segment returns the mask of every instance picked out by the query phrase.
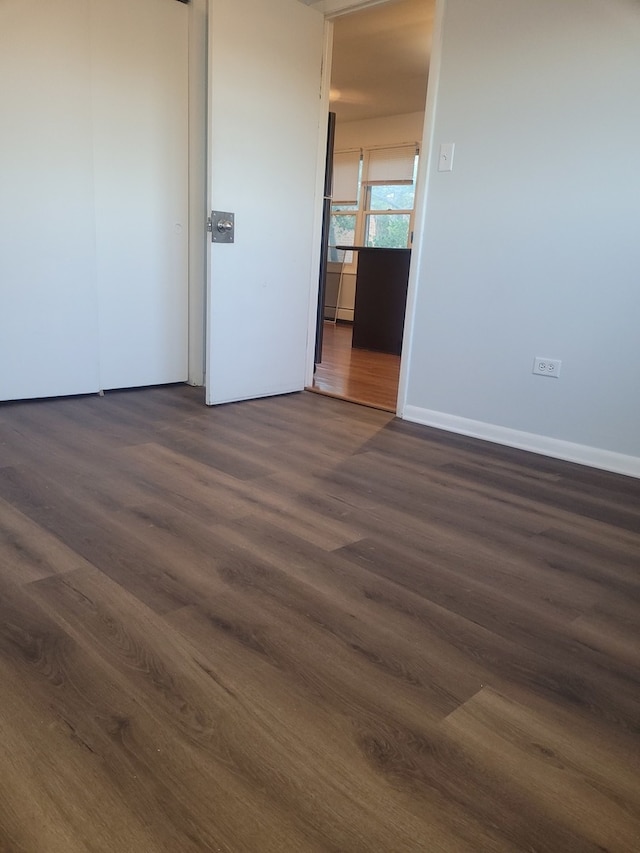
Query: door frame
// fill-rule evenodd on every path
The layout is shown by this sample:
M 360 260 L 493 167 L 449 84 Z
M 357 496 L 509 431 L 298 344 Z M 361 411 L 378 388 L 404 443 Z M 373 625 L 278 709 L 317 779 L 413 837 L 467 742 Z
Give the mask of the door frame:
M 320 285 L 319 279 L 322 247 L 321 243 L 327 146 L 327 125 L 330 103 L 330 90 L 333 44 L 333 22 L 325 18 L 320 99 L 322 119 L 319 123 L 316 166 L 314 228 L 315 239 L 311 268 L 311 278 L 309 284 L 307 348 L 305 370 L 305 387 L 312 386 L 315 367 L 315 352 L 318 316 L 318 297 Z
M 433 145 L 434 122 L 441 62 L 443 24 L 446 0 L 436 0 L 431 54 L 429 64 L 429 74 L 420 158 L 416 180 L 416 197 L 414 217 L 414 238 L 412 246 L 402 347 L 396 413 L 401 418 L 406 405 L 410 367 L 410 357 L 413 341 L 417 294 L 419 283 L 418 277 L 425 240 L 424 230 L 426 221 L 428 177 L 433 167 Z M 306 384 L 309 388 L 313 384 L 318 280 L 311 282 L 310 311 L 306 373 Z M 316 213 L 319 217 L 316 234 L 321 234 L 321 217 L 324 175 L 324 147 L 326 143 L 326 127 L 320 129 L 319 148 L 321 152 L 317 185 Z M 323 67 L 322 92 L 326 92 L 328 113 L 328 91 L 330 87 L 331 71 L 333 27 L 329 19 L 330 26 L 325 31 L 325 59 Z M 373 4 L 365 1 L 356 7 L 352 5 L 346 12 L 334 14 L 332 20 L 343 14 L 354 12 Z M 318 247 L 318 257 L 313 260 L 319 270 L 320 259 Z M 389 1 L 376 0 L 375 5 Z
M 437 158 L 435 152 L 434 129 L 441 68 L 444 21 L 447 0 L 435 0 L 435 11 L 428 79 L 423 130 L 416 182 L 416 195 L 414 211 L 414 238 L 412 246 L 401 357 L 396 415 L 403 419 L 407 401 L 412 349 L 415 332 L 415 323 L 417 296 L 420 284 L 419 277 L 426 240 L 426 220 L 428 205 L 428 183 L 430 174 L 437 168 Z
M 207 312 L 206 292 L 209 258 L 209 236 L 205 226 L 210 207 L 207 155 L 208 124 L 207 105 L 208 78 L 207 57 L 207 38 L 210 0 L 192 0 L 189 30 L 189 61 L 190 89 L 189 100 L 190 204 L 189 231 L 190 237 L 189 262 L 189 384 L 200 386 L 205 382 L 206 323 Z M 434 122 L 441 62 L 443 24 L 446 0 L 436 0 L 434 25 L 420 162 L 417 175 L 414 232 L 408 287 L 396 413 L 402 418 L 407 398 L 417 293 L 419 285 L 418 276 L 423 250 L 426 218 L 428 177 L 433 165 L 433 144 Z M 305 384 L 308 388 L 313 384 L 317 307 L 319 278 L 326 139 L 326 122 L 319 122 L 314 207 L 314 233 L 318 235 L 314 248 L 308 290 L 308 321 Z M 325 19 L 322 76 L 320 96 L 323 115 L 328 115 L 333 43 L 333 18 L 340 16 L 335 14 Z
M 189 131 L 189 246 L 188 301 L 188 384 L 195 386 L 204 386 L 205 378 L 206 325 L 206 291 L 208 248 L 208 234 L 206 229 L 207 211 L 209 203 L 207 185 L 207 137 L 207 99 L 208 83 L 207 48 L 209 9 L 209 0 L 191 0 L 189 7 Z

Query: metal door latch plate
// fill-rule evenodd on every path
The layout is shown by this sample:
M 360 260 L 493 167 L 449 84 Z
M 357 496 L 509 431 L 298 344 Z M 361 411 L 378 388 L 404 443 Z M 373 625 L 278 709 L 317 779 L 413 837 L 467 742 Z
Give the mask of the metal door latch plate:
M 230 212 L 216 211 L 212 211 L 210 221 L 211 225 L 209 229 L 212 235 L 212 242 L 217 243 L 234 243 L 235 221 L 234 214 Z

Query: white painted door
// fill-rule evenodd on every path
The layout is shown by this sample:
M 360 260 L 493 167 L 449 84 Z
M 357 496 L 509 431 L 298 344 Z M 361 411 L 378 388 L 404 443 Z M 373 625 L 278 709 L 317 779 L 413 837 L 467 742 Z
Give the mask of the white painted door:
M 234 244 L 211 244 L 207 315 L 207 402 L 211 404 L 300 390 L 304 387 L 310 304 L 315 298 L 320 231 L 316 190 L 319 145 L 326 122 L 320 98 L 324 24 L 322 15 L 295 0 L 211 0 L 209 43 L 210 82 L 209 99 L 209 147 L 211 208 L 235 213 L 236 234 Z
M 0 399 L 44 397 L 187 380 L 188 236 L 188 6 L 175 0 L 35 0 L 1 0 L 0 5 Z
M 1 0 L 0 5 L 0 399 L 30 398 L 89 392 L 99 390 L 97 293 L 95 287 L 95 247 L 89 27 L 89 8 L 85 0 L 32 0 Z
M 93 0 L 92 37 L 92 70 L 97 258 L 97 283 L 100 312 L 99 348 L 101 387 L 107 389 L 186 381 L 188 368 L 188 40 L 189 6 L 174 0 Z

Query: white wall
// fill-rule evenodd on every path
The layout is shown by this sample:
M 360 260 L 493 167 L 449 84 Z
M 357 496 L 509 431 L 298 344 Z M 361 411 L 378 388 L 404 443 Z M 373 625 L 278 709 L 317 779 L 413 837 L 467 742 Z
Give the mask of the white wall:
M 640 476 L 640 114 L 640 3 L 626 0 L 445 0 L 438 87 L 433 122 L 433 154 L 442 142 L 456 142 L 454 172 L 440 173 L 430 164 L 422 252 L 417 273 L 415 324 L 405 344 L 406 396 L 402 412 L 407 418 Z M 532 375 L 534 356 L 562 359 L 562 374 L 557 381 Z
M 419 142 L 422 138 L 424 119 L 424 111 L 349 122 L 336 122 L 335 149 L 340 150 Z

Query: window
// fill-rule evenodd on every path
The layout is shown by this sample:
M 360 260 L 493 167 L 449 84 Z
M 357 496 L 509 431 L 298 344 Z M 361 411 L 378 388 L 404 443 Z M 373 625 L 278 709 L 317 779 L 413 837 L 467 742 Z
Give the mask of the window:
M 364 217 L 363 244 L 370 247 L 405 248 L 410 245 L 415 194 L 415 181 L 418 159 L 417 146 L 401 146 L 394 148 L 375 149 L 368 152 L 363 197 Z
M 365 216 L 364 245 L 374 247 L 397 248 L 406 248 L 410 243 L 410 234 L 415 191 L 414 186 L 387 184 L 367 187 L 365 195 Z
M 336 152 L 333 159 L 333 178 L 332 197 L 335 203 L 357 205 L 360 179 L 361 157 L 360 149 L 350 151 Z
M 362 157 L 360 149 L 350 151 L 338 152 L 334 155 L 333 170 L 333 186 L 329 241 L 329 261 L 349 264 L 353 262 L 353 252 L 346 253 L 334 247 L 341 245 L 354 245 L 356 241 L 356 236 Z
M 357 205 L 332 205 L 329 235 L 329 261 L 352 263 L 353 252 L 344 253 L 334 247 L 342 245 L 355 245 L 355 240 L 358 209 Z
M 329 260 L 351 264 L 354 259 L 353 253 L 344 253 L 333 248 L 338 245 L 364 245 L 373 247 L 402 248 L 410 246 L 411 240 L 415 194 L 415 181 L 418 159 L 417 145 L 403 145 L 365 150 L 362 156 L 360 151 L 337 152 L 334 156 L 334 184 L 329 243 Z

